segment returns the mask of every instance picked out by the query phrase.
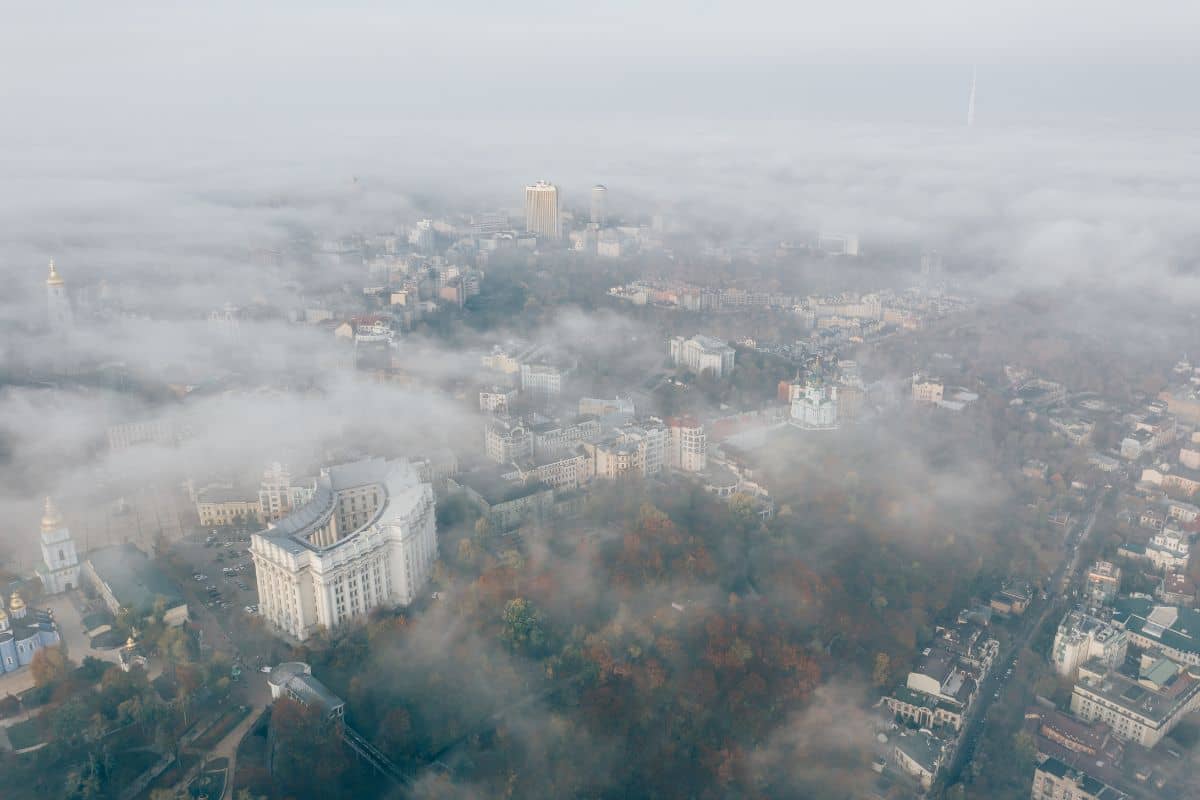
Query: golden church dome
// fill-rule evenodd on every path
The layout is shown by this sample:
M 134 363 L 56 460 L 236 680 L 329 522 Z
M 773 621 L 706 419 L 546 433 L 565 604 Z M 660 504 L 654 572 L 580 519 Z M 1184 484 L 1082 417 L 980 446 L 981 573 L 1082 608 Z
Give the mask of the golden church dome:
M 64 286 L 64 281 L 57 271 L 57 269 L 52 258 L 49 263 L 49 274 L 46 282 L 48 286 L 53 287 Z
M 43 532 L 50 532 L 62 526 L 62 517 L 48 495 L 45 500 L 44 513 L 41 522 L 41 528 Z

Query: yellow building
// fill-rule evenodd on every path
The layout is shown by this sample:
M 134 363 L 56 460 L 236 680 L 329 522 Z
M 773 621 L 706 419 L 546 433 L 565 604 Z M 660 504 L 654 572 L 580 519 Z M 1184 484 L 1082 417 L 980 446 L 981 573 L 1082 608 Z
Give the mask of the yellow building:
M 201 491 L 197 496 L 196 507 L 201 526 L 208 527 L 231 525 L 248 522 L 261 522 L 261 508 L 258 498 L 250 499 L 230 489 L 212 488 Z

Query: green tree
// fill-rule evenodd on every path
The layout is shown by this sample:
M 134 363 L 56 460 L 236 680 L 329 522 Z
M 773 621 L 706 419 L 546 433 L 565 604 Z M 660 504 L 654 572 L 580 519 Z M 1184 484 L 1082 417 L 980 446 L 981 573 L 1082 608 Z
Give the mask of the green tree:
M 891 665 L 890 658 L 887 653 L 879 652 L 875 658 L 873 672 L 873 682 L 876 687 L 885 687 L 890 683 L 891 669 Z
M 548 642 L 539 612 L 533 604 L 524 598 L 514 598 L 506 604 L 503 614 L 503 637 L 514 649 L 532 655 L 540 653 Z

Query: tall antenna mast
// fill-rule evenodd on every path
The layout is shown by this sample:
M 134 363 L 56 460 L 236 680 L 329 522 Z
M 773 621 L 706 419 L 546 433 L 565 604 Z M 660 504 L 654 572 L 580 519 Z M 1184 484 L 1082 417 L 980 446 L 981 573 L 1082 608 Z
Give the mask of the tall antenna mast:
M 966 122 L 968 128 L 973 127 L 975 119 L 976 82 L 977 71 L 977 67 L 973 67 L 971 87 L 968 104 Z

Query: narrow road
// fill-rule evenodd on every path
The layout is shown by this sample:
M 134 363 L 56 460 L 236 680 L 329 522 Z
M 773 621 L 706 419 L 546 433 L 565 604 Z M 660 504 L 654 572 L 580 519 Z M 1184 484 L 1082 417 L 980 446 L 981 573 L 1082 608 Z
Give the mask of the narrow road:
M 958 781 L 965 766 L 972 760 L 995 693 L 1002 688 L 1006 680 L 1002 666 L 1024 650 L 1052 613 L 1060 614 L 1067 604 L 1067 590 L 1078 573 L 1081 546 L 1090 536 L 1095 525 L 1103 499 L 1103 494 L 1097 500 L 1086 524 L 1078 536 L 1071 536 L 1067 542 L 1068 550 L 1047 585 L 1048 601 L 1035 600 L 1032 605 L 1041 605 L 1041 611 L 1034 616 L 1027 614 L 1020 630 L 1005 651 L 999 654 L 991 672 L 980 686 L 978 700 L 966 719 L 958 740 L 960 744 L 951 763 L 942 773 L 932 793 L 932 797 L 941 797 L 946 789 Z

